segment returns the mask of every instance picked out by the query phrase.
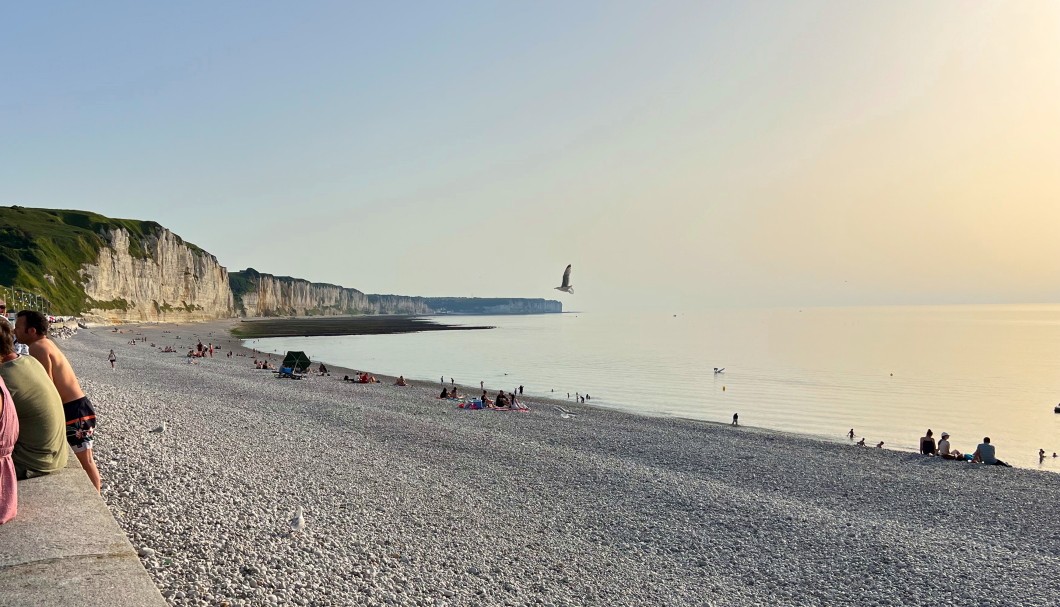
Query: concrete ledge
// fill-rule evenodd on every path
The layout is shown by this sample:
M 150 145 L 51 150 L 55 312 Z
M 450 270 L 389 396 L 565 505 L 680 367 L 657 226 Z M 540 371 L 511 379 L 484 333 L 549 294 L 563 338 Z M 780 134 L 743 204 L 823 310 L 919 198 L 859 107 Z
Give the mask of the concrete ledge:
M 142 565 L 133 547 L 84 473 L 75 457 L 71 454 L 67 467 L 54 474 L 18 482 L 18 514 L 12 521 L 0 526 L 0 606 L 40 607 L 75 605 L 79 607 L 112 606 L 166 606 L 166 602 Z

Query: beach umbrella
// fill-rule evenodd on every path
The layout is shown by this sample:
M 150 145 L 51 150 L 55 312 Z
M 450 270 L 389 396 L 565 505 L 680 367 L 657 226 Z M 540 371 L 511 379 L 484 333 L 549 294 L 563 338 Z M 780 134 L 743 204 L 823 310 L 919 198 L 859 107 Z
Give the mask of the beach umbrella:
M 308 356 L 302 351 L 288 351 L 285 356 L 281 367 L 293 368 L 292 369 L 297 372 L 305 372 L 309 367 L 311 362 Z

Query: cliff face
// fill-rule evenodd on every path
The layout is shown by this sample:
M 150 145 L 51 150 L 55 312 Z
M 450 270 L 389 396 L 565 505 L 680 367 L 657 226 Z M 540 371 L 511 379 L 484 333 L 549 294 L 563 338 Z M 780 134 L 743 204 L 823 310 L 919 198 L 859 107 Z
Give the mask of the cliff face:
M 138 238 L 132 244 L 128 231 L 119 228 L 106 231 L 102 235 L 108 245 L 101 248 L 96 262 L 82 265 L 81 274 L 87 299 L 85 317 L 98 321 L 197 321 L 233 316 L 233 298 L 226 269 L 219 265 L 215 257 L 185 242 L 165 228 Z
M 232 274 L 235 297 L 235 311 L 242 316 L 305 316 L 367 314 L 428 314 L 430 310 L 422 298 L 390 295 L 367 295 L 358 290 L 324 283 L 313 283 L 300 279 L 263 274 L 251 269 Z
M 29 208 L 17 206 L 0 207 L 0 289 L 21 294 L 15 305 L 32 305 L 52 315 L 82 315 L 96 322 L 198 321 L 236 316 L 301 316 L 363 314 L 396 314 L 419 315 L 443 312 L 463 314 L 513 314 L 562 312 L 561 302 L 541 299 L 467 298 L 426 298 L 395 295 L 371 295 L 351 288 L 259 273 L 253 269 L 229 274 L 213 256 L 152 221 L 109 218 L 89 211 Z

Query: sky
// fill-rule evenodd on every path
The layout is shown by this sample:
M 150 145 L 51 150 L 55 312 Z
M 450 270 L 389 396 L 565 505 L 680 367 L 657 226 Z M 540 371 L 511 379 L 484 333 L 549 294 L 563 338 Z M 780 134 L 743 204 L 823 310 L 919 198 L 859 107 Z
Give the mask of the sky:
M 1060 302 L 1060 3 L 1025 0 L 656 2 L 598 2 L 91 2 L 7 3 L 0 11 L 0 204 L 89 210 L 113 217 L 154 220 L 217 256 L 222 265 L 354 287 L 366 292 L 432 296 L 543 297 L 562 300 L 566 310 L 655 309 L 678 312 L 709 307 Z M 567 263 L 573 264 L 573 295 L 553 291 Z

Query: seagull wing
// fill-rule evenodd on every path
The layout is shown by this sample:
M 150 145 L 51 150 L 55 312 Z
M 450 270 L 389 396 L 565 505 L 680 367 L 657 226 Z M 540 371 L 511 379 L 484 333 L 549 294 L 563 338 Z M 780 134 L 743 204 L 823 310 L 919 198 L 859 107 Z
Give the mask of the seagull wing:
M 570 263 L 566 268 L 563 274 L 561 286 L 563 288 L 569 287 L 570 283 L 570 277 L 572 266 Z

